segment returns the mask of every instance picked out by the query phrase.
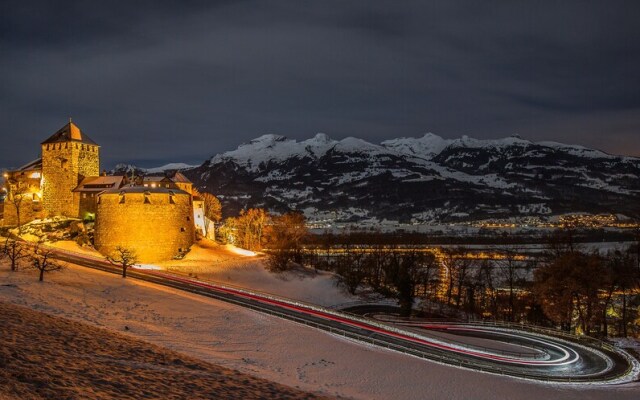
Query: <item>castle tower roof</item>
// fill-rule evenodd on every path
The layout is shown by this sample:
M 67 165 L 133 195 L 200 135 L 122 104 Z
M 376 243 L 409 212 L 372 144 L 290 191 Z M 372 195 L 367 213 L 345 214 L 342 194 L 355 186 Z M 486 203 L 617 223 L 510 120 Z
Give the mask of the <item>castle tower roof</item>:
M 71 141 L 84 143 L 94 145 L 98 145 L 96 143 L 80 130 L 80 128 L 76 125 L 70 120 L 70 121 L 61 128 L 50 137 L 41 144 L 57 143 L 62 142 L 67 142 Z

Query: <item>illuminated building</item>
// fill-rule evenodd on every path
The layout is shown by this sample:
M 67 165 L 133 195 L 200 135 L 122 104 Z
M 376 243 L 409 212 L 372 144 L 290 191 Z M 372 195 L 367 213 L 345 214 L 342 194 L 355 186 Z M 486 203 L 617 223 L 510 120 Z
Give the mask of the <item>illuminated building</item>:
M 188 250 L 194 241 L 196 225 L 200 231 L 204 229 L 204 214 L 202 201 L 197 197 L 194 202 L 192 183 L 178 171 L 173 177 L 161 176 L 129 177 L 100 175 L 100 146 L 84 134 L 71 120 L 41 144 L 42 157 L 18 169 L 5 172 L 4 226 L 18 225 L 17 207 L 19 207 L 21 224 L 40 218 L 62 216 L 90 221 L 95 220 L 95 247 L 106 255 L 117 246 L 125 246 L 136 252 L 141 262 L 151 262 L 182 255 Z M 14 198 L 22 201 L 11 203 Z

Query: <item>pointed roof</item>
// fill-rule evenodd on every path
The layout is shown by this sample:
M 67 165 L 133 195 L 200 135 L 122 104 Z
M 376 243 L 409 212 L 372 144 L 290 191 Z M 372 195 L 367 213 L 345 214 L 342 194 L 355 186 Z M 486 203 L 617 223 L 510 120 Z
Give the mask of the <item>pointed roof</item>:
M 96 143 L 80 130 L 80 128 L 76 125 L 70 120 L 70 121 L 61 128 L 50 137 L 41 144 L 57 143 L 62 142 L 67 142 L 71 141 L 84 143 L 94 145 L 98 145 Z

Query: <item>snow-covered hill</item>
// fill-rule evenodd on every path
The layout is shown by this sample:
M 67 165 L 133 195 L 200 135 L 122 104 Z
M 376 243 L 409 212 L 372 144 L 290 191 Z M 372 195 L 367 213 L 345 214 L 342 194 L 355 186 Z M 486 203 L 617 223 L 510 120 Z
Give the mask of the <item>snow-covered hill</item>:
M 431 133 L 418 138 L 399 138 L 376 144 L 352 137 L 336 141 L 321 133 L 310 139 L 299 141 L 276 135 L 265 135 L 241 145 L 235 150 L 216 155 L 200 166 L 182 170 L 199 188 L 219 195 L 223 201 L 226 213 L 232 214 L 245 207 L 254 206 L 266 207 L 274 211 L 303 210 L 311 219 L 355 222 L 365 220 L 373 221 L 392 220 L 411 223 L 518 216 L 560 214 L 570 212 L 610 213 L 640 218 L 640 159 L 610 155 L 597 150 L 551 142 L 532 142 L 515 136 L 496 140 L 479 140 L 465 136 L 456 140 L 444 139 Z

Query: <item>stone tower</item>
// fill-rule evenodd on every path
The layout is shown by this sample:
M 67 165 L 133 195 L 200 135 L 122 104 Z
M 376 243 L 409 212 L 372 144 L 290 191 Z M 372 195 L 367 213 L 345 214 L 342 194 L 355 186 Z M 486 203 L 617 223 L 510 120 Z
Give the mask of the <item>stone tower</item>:
M 72 192 L 85 177 L 94 176 L 99 176 L 99 146 L 87 136 L 71 121 L 42 143 L 42 169 L 43 209 L 46 216 L 61 215 L 71 217 L 79 217 L 79 197 Z

